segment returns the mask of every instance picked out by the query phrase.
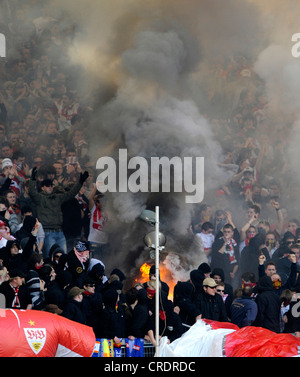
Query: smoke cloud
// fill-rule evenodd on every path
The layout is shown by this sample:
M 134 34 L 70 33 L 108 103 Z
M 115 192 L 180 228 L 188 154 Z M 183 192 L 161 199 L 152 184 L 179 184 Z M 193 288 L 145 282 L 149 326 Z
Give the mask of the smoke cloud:
M 68 59 L 62 62 L 66 68 L 76 66 L 81 68 L 74 84 L 83 97 L 90 102 L 94 110 L 94 115 L 90 122 L 90 153 L 94 161 L 105 154 L 118 160 L 118 150 L 125 147 L 128 151 L 128 157 L 141 156 L 148 160 L 154 156 L 205 157 L 204 202 L 211 199 L 210 193 L 230 181 L 233 171 L 224 169 L 220 164 L 224 159 L 222 130 L 216 135 L 213 126 L 208 119 L 231 116 L 223 111 L 237 103 L 245 81 L 225 88 L 222 80 L 211 75 L 211 66 L 220 62 L 224 65 L 234 64 L 241 55 L 253 64 L 254 71 L 269 102 L 269 112 L 267 121 L 261 124 L 261 132 L 264 136 L 279 129 L 281 119 L 289 118 L 294 136 L 294 144 L 288 144 L 288 160 L 294 162 L 300 140 L 299 129 L 300 122 L 298 101 L 300 69 L 298 60 L 291 57 L 291 35 L 297 31 L 297 20 L 294 1 L 274 1 L 262 2 L 258 0 L 173 0 L 140 2 L 135 0 L 85 0 L 48 0 L 42 5 L 37 2 L 30 10 L 31 14 L 42 12 L 60 21 L 61 27 L 75 26 L 77 33 L 67 49 Z M 109 206 L 113 219 L 109 229 L 112 245 L 121 267 L 127 269 L 135 263 L 140 263 L 140 249 L 143 245 L 142 239 L 147 230 L 139 218 L 143 209 L 160 205 L 162 226 L 168 233 L 171 240 L 169 251 L 184 256 L 188 249 L 179 242 L 186 234 L 195 206 L 184 203 L 184 193 L 169 194 L 133 193 L 107 194 Z M 207 105 L 212 92 L 220 100 L 215 106 Z M 296 166 L 290 165 L 290 172 L 296 171 Z M 169 260 L 168 266 L 177 265 Z

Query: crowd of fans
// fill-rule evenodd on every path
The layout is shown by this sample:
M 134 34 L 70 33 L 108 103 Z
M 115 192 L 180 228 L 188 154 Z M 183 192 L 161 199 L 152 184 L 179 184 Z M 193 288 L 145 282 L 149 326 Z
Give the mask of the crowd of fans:
M 65 50 L 77 31 L 73 23 L 62 22 L 46 14 L 36 14 L 28 21 L 28 1 L 14 0 L 1 2 L 1 23 L 7 39 L 15 49 L 12 59 L 0 61 L 0 152 L 2 171 L 0 177 L 0 292 L 4 295 L 7 308 L 46 310 L 93 327 L 97 337 L 113 339 L 117 344 L 125 337 L 146 338 L 155 344 L 154 300 L 155 296 L 155 271 L 150 270 L 149 279 L 145 284 L 138 283 L 124 292 L 125 273 L 116 268 L 106 277 L 104 256 L 108 258 L 105 225 L 104 196 L 96 189 L 94 164 L 89 155 L 89 119 L 93 111 L 89 103 L 75 88 L 76 68 L 67 65 Z M 166 335 L 171 341 L 179 337 L 199 318 L 233 322 L 239 326 L 256 325 L 278 332 L 296 333 L 300 330 L 298 321 L 293 312 L 300 286 L 299 274 L 300 226 L 294 202 L 298 189 L 290 175 L 285 149 L 290 139 L 291 119 L 274 121 L 268 112 L 268 103 L 263 83 L 253 71 L 250 59 L 236 57 L 229 62 L 224 61 L 211 66 L 206 85 L 205 101 L 200 104 L 226 157 L 220 164 L 228 174 L 228 180 L 215 190 L 206 204 L 202 203 L 195 208 L 191 224 L 192 231 L 199 240 L 205 261 L 196 269 L 190 272 L 190 280 L 176 282 L 173 301 L 168 299 L 169 286 L 160 281 L 160 335 Z

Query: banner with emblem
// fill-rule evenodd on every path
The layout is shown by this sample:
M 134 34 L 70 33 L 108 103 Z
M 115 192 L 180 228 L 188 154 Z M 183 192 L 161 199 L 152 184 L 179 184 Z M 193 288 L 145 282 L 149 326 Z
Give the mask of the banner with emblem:
M 90 357 L 93 353 L 96 340 L 92 327 L 81 324 L 58 315 L 42 311 L 32 310 L 8 309 L 0 309 L 0 357 L 66 357 L 75 356 Z

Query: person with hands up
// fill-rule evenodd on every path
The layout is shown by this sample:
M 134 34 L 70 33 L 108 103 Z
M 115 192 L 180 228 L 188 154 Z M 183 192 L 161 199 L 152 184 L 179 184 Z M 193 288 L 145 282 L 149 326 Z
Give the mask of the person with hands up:
M 52 181 L 48 179 L 44 179 L 41 183 L 41 192 L 38 192 L 36 178 L 37 174 L 37 167 L 33 167 L 31 175 L 31 179 L 29 183 L 29 195 L 36 206 L 37 213 L 37 217 L 42 224 L 45 232 L 45 237 L 43 251 L 44 258 L 48 257 L 50 248 L 54 243 L 58 244 L 65 253 L 67 252 L 66 239 L 62 229 L 62 225 L 63 217 L 61 207 L 63 203 L 69 200 L 77 194 L 89 175 L 87 171 L 80 173 L 79 179 L 68 192 L 58 193 L 53 190 L 54 187 Z

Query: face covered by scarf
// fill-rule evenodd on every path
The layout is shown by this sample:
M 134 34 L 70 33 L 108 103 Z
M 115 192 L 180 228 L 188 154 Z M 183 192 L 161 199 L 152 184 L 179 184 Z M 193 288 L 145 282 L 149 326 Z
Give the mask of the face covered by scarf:
M 281 280 L 277 278 L 278 279 L 273 280 L 272 282 L 273 288 L 277 290 L 281 288 L 282 284 Z
M 75 254 L 81 263 L 85 263 L 89 258 L 89 252 L 88 247 L 86 243 L 87 242 L 82 241 L 78 241 L 75 246 L 74 250 Z

